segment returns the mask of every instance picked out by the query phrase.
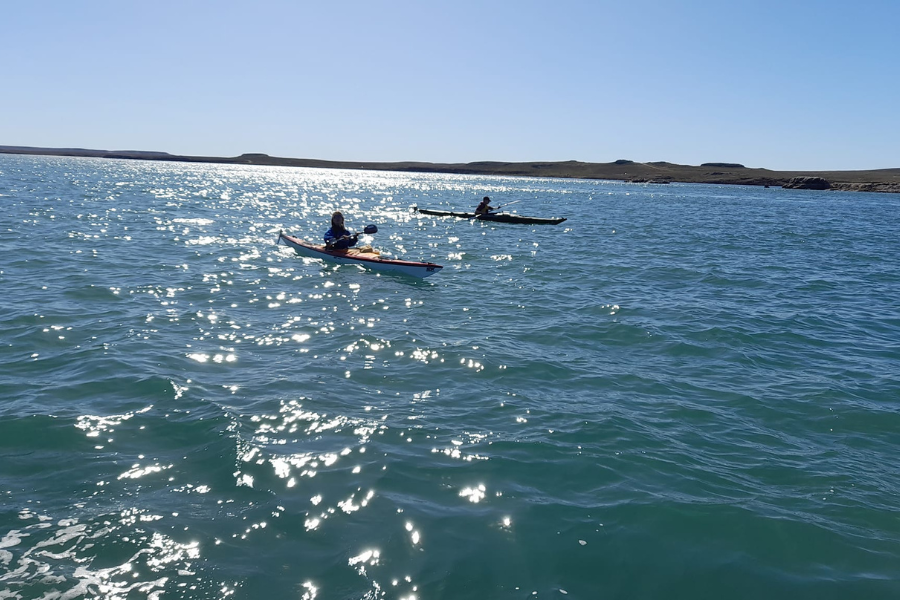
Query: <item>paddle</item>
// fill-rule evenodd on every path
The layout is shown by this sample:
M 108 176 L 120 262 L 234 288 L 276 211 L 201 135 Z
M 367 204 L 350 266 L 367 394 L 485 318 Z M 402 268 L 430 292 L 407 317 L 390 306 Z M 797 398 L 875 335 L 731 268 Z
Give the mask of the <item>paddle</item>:
M 376 225 L 371 224 L 364 227 L 364 230 L 360 232 L 356 232 L 347 236 L 343 236 L 337 239 L 342 239 L 345 237 L 351 238 L 355 238 L 364 233 L 369 235 L 377 233 L 378 229 Z M 326 243 L 326 248 L 331 248 L 337 240 L 334 240 L 334 242 Z
M 488 212 L 482 213 L 477 214 L 469 218 L 479 219 L 486 215 L 492 214 L 501 208 L 515 204 L 523 200 L 517 200 L 512 202 L 511 202 L 491 208 Z
M 522 201 L 523 200 L 517 200 L 512 202 L 511 202 L 495 207 L 494 210 L 499 210 L 497 209 L 503 208 L 510 205 L 515 204 Z

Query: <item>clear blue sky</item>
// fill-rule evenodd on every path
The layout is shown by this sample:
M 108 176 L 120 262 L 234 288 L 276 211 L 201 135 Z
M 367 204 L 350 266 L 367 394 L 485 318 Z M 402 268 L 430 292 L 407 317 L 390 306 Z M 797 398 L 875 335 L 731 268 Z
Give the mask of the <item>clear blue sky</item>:
M 572 160 L 608 162 L 618 159 L 696 164 L 722 161 L 780 170 L 900 168 L 900 0 L 814 1 L 539 0 L 199 1 L 39 1 L 5 2 L 0 9 L 0 145 L 152 150 L 191 155 L 235 156 L 250 151 L 285 157 L 370 161 L 418 160 L 436 162 Z

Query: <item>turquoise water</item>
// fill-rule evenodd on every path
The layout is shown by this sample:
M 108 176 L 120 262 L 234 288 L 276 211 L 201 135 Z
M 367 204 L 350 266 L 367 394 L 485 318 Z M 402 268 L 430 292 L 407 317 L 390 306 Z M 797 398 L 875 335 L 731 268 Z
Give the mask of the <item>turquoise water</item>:
M 293 169 L 0 155 L 0 598 L 299 598 L 303 599 L 628 598 L 895 598 L 900 596 L 900 269 L 900 196 L 736 187 Z M 336 207 L 354 229 L 373 222 L 380 232 L 365 239 L 392 257 L 441 263 L 445 270 L 425 280 L 326 265 L 274 244 L 279 231 L 319 239 Z M 410 206 L 469 210 L 484 194 L 524 215 L 569 217 L 559 226 L 508 225 L 420 216 Z

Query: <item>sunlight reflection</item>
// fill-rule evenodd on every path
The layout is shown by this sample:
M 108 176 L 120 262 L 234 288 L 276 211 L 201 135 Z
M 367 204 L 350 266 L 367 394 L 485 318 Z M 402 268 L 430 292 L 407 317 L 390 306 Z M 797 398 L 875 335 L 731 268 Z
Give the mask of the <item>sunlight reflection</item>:
M 420 540 L 420 533 L 414 529 L 414 526 L 412 522 L 406 522 L 405 527 L 406 531 L 410 532 L 410 538 L 413 545 L 417 545 Z
M 312 582 L 307 581 L 302 584 L 302 587 L 306 590 L 301 597 L 301 600 L 315 600 L 318 590 L 318 588 L 312 584 Z
M 484 367 L 481 363 L 471 359 L 462 358 L 459 362 L 469 368 L 475 369 L 476 371 L 480 371 L 484 369 Z
M 76 421 L 75 427 L 87 432 L 87 437 L 96 437 L 103 433 L 112 433 L 115 427 L 130 419 L 135 415 L 145 413 L 152 409 L 152 405 L 139 410 L 126 413 L 119 415 L 101 416 L 93 415 L 79 415 Z M 179 395 L 180 394 L 176 394 L 176 399 Z
M 366 575 L 366 565 L 375 566 L 379 564 L 380 560 L 380 551 L 376 549 L 374 550 L 367 550 L 356 556 L 349 559 L 347 563 L 351 566 L 357 566 L 357 572 L 361 575 Z
M 161 472 L 164 470 L 172 468 L 174 465 L 161 466 L 157 465 L 153 465 L 142 468 L 138 465 L 134 465 L 131 469 L 119 475 L 117 479 L 137 479 L 146 475 Z
M 183 578 L 197 575 L 193 566 L 201 557 L 201 547 L 198 541 L 178 542 L 159 532 L 149 534 L 143 528 L 148 523 L 162 519 L 159 515 L 149 515 L 136 508 L 129 508 L 122 511 L 118 519 L 113 515 L 99 523 L 79 523 L 77 519 L 54 519 L 44 515 L 37 523 L 26 525 L 24 529 L 11 531 L 0 538 L 0 562 L 8 571 L 0 577 L 4 589 L 0 598 L 36 597 L 33 582 L 40 580 L 48 588 L 42 598 L 79 598 L 87 596 L 115 599 L 136 597 L 162 598 L 166 590 L 173 591 L 174 574 Z M 119 558 L 103 560 L 107 567 L 100 567 L 88 558 L 104 552 L 111 558 L 109 543 L 119 544 L 124 549 L 136 544 L 137 550 L 118 554 Z M 228 588 L 223 584 L 221 597 L 230 596 Z M 30 547 L 22 545 L 27 541 Z
M 478 503 L 485 497 L 486 487 L 482 484 L 480 484 L 476 487 L 467 487 L 460 491 L 459 496 L 468 498 L 469 501 L 473 503 Z
M 434 448 L 432 449 L 432 453 L 441 453 L 451 458 L 463 460 L 469 462 L 477 460 L 488 460 L 488 457 L 477 454 L 465 454 L 457 447 L 453 447 L 444 449 Z

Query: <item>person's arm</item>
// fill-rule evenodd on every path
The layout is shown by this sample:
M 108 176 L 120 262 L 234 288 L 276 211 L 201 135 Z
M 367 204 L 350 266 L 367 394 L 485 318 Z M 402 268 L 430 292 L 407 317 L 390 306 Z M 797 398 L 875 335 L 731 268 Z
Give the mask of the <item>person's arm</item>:
M 338 236 L 334 229 L 335 228 L 330 228 L 325 234 L 324 239 L 326 248 L 331 249 L 341 248 L 341 242 L 342 236 Z
M 327 248 L 336 250 L 343 249 L 353 246 L 358 242 L 358 234 L 352 234 L 347 230 L 345 228 L 339 237 L 330 229 L 326 234 L 325 239 Z
M 351 233 L 350 231 L 345 228 L 343 232 L 341 237 L 339 238 L 342 243 L 347 244 L 343 247 L 348 247 L 352 246 L 356 244 L 358 240 L 358 234 Z

